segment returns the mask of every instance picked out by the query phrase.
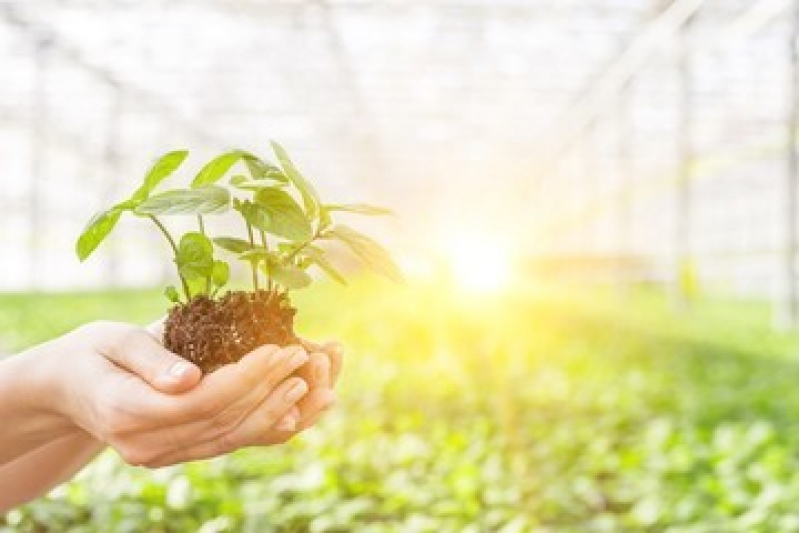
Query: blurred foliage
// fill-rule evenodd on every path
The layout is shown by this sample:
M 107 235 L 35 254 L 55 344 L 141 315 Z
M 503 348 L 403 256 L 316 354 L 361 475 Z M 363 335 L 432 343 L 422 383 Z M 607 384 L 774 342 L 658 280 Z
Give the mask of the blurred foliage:
M 348 348 L 339 407 L 318 427 L 283 448 L 243 450 L 226 458 L 152 471 L 124 466 L 111 451 L 103 455 L 73 481 L 40 500 L 8 514 L 0 531 L 153 532 L 214 531 L 505 532 L 614 532 L 637 531 L 704 532 L 799 531 L 799 455 L 799 368 L 793 351 L 797 338 L 770 331 L 766 305 L 706 300 L 675 314 L 668 299 L 656 291 L 639 290 L 620 295 L 611 290 L 547 291 L 529 286 L 505 296 L 470 296 L 444 284 L 396 288 L 364 282 L 348 289 L 324 285 L 298 295 L 300 332 L 312 338 L 339 338 Z M 7 349 L 18 349 L 97 317 L 146 322 L 164 311 L 159 292 L 3 296 L 0 300 L 0 326 Z

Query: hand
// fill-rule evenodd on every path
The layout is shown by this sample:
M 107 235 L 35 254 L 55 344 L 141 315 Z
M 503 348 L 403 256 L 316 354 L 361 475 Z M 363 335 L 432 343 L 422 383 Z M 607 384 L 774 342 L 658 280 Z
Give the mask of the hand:
M 114 447 L 126 461 L 132 464 L 155 467 L 223 454 L 245 446 L 274 444 L 286 440 L 298 430 L 291 420 L 301 414 L 291 410 L 308 393 L 309 385 L 303 378 L 291 375 L 310 360 L 306 351 L 300 345 L 282 349 L 272 346 L 262 347 L 245 356 L 239 363 L 228 365 L 200 379 L 199 369 L 163 348 L 159 341 L 145 330 L 125 324 L 94 323 L 41 347 L 38 357 L 48 359 L 58 374 L 57 386 L 48 403 L 52 409 L 98 439 Z
M 316 424 L 323 414 L 335 404 L 336 396 L 332 388 L 337 380 L 341 370 L 342 354 L 340 346 L 336 343 L 319 344 L 303 340 L 302 343 L 309 355 L 308 361 L 294 372 L 294 378 L 299 377 L 309 384 L 309 391 L 296 406 L 292 407 L 274 427 L 262 433 L 260 442 L 241 445 L 266 445 L 283 444 L 298 434 Z M 159 467 L 178 462 L 210 458 L 226 452 L 217 440 L 212 438 L 187 449 L 174 451 L 158 457 L 147 466 Z M 208 379 L 223 369 L 219 369 L 204 379 Z M 156 334 L 161 333 L 156 329 Z

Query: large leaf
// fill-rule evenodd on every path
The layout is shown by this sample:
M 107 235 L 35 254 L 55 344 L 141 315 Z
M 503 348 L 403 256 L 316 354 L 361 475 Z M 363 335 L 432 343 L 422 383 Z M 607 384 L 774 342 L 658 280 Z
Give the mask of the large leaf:
M 314 188 L 309 181 L 306 180 L 293 163 L 285 149 L 277 141 L 272 141 L 271 145 L 281 167 L 290 180 L 301 194 L 306 211 L 311 218 L 317 218 L 319 202 L 318 196 Z
M 238 161 L 242 159 L 243 153 L 238 150 L 234 150 L 223 154 L 213 159 L 204 166 L 196 176 L 191 185 L 194 188 L 215 183 L 223 177 Z
M 230 237 L 219 237 L 212 240 L 219 247 L 227 251 L 238 254 L 253 249 L 254 247 L 249 241 L 242 239 Z
M 305 272 L 301 269 L 293 266 L 289 266 L 275 261 L 270 261 L 265 265 L 264 270 L 273 281 L 289 290 L 300 289 L 309 286 L 313 281 L 310 275 Z
M 368 266 L 376 271 L 397 282 L 403 281 L 403 276 L 400 270 L 389 254 L 384 248 L 371 238 L 344 225 L 338 225 L 323 234 L 323 238 L 330 238 L 338 240 L 348 246 L 357 257 Z
M 83 261 L 90 256 L 99 245 L 115 227 L 123 211 L 118 205 L 108 210 L 96 214 L 89 222 L 77 241 L 76 246 L 76 253 L 80 260 Z
M 178 246 L 178 253 L 175 259 L 179 272 L 187 279 L 203 278 L 204 279 L 212 276 L 214 267 L 213 250 L 213 244 L 206 236 L 198 232 L 190 232 L 183 235 Z
M 137 203 L 147 199 L 155 188 L 167 177 L 173 173 L 186 159 L 189 152 L 186 150 L 179 150 L 170 152 L 162 156 L 156 161 L 148 172 L 141 187 L 131 196 L 130 200 Z
M 165 192 L 152 196 L 137 206 L 134 210 L 135 214 L 149 216 L 172 215 L 195 215 L 221 213 L 227 211 L 230 205 L 230 193 L 226 188 L 211 185 L 207 185 L 195 189 L 183 190 L 174 190 Z
M 267 232 L 294 241 L 306 241 L 312 237 L 313 231 L 311 224 L 302 209 L 288 193 L 275 188 L 258 190 L 255 195 L 255 203 L 267 213 L 269 220 Z
M 279 168 L 269 163 L 265 162 L 252 154 L 244 153 L 242 157 L 250 173 L 253 180 L 271 180 L 283 183 L 288 183 L 289 179 Z
M 386 215 L 392 215 L 393 213 L 391 210 L 377 206 L 366 204 L 330 204 L 323 206 L 328 212 L 340 211 L 358 214 L 375 216 Z

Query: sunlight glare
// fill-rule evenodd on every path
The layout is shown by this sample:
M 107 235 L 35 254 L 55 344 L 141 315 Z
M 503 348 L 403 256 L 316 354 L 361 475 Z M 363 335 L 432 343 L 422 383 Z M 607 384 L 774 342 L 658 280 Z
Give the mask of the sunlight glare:
M 500 243 L 491 239 L 470 239 L 451 241 L 448 247 L 448 257 L 454 279 L 462 288 L 470 292 L 488 294 L 501 292 L 511 284 L 512 272 L 512 263 L 510 251 Z

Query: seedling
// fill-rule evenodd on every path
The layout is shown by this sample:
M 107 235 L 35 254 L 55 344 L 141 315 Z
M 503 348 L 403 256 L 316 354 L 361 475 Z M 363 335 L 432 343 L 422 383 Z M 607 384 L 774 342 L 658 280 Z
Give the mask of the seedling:
M 164 342 L 167 348 L 196 363 L 207 373 L 236 360 L 258 346 L 266 344 L 286 345 L 298 342 L 293 325 L 296 310 L 290 303 L 289 292 L 309 286 L 313 280 L 308 270 L 316 268 L 339 283 L 346 284 L 345 276 L 332 264 L 323 243 L 339 241 L 368 267 L 396 281 L 401 280 L 401 274 L 388 252 L 372 239 L 344 225 L 333 223 L 333 216 L 339 211 L 373 216 L 388 214 L 386 209 L 364 204 L 323 204 L 311 183 L 303 177 L 280 144 L 272 142 L 276 165 L 241 149 L 227 152 L 214 158 L 199 171 L 188 188 L 155 192 L 161 183 L 178 169 L 189 154 L 185 150 L 169 152 L 158 159 L 146 175 L 141 186 L 127 199 L 93 217 L 76 243 L 76 252 L 81 261 L 89 257 L 114 228 L 123 214 L 148 219 L 163 236 L 171 249 L 179 284 L 166 287 L 165 294 L 172 304 L 165 325 Z M 206 227 L 206 218 L 233 212 L 240 220 L 241 236 L 211 236 Z M 252 291 L 223 291 L 230 280 L 231 266 L 222 256 L 232 257 L 244 263 L 251 276 Z M 194 217 L 197 228 L 175 238 L 162 219 L 178 216 Z

